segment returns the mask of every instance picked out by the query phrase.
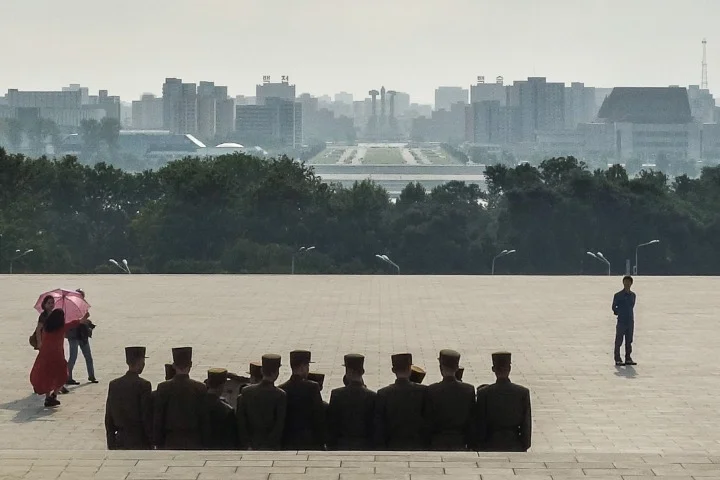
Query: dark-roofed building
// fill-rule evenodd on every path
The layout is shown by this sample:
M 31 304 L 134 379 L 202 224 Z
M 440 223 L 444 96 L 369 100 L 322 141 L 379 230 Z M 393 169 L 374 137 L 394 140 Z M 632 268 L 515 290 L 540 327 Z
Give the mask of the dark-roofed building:
M 694 122 L 691 112 L 687 89 L 682 87 L 616 87 L 604 101 L 598 114 L 599 121 L 614 126 L 615 153 L 620 159 L 637 158 L 651 161 L 661 155 L 671 159 L 700 158 L 700 130 L 698 124 Z

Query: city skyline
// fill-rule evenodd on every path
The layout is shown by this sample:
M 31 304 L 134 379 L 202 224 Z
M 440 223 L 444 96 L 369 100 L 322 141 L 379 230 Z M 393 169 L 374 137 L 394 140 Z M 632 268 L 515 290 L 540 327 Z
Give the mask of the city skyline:
M 508 82 L 535 75 L 562 82 L 580 81 L 597 87 L 691 85 L 700 83 L 702 39 L 708 37 L 708 70 L 710 91 L 720 88 L 720 58 L 711 35 L 720 12 L 720 4 L 709 0 L 698 0 L 680 7 L 642 0 L 627 4 L 616 0 L 590 1 L 580 4 L 567 0 L 547 1 L 539 7 L 528 0 L 516 2 L 513 7 L 485 1 L 454 0 L 441 6 L 400 0 L 388 5 L 372 0 L 361 5 L 344 0 L 307 0 L 300 5 L 269 5 L 244 0 L 228 6 L 217 0 L 199 2 L 188 0 L 143 2 L 129 0 L 113 10 L 114 23 L 108 24 L 106 15 L 95 14 L 96 4 L 87 0 L 73 0 L 59 4 L 45 0 L 6 0 L 3 9 L 14 20 L 0 31 L 2 45 L 17 44 L 16 38 L 27 38 L 28 24 L 36 28 L 31 41 L 4 54 L 0 89 L 52 90 L 71 83 L 80 83 L 92 90 L 105 89 L 129 102 L 147 92 L 160 95 L 163 79 L 174 76 L 194 82 L 209 80 L 229 87 L 230 95 L 252 95 L 265 74 L 277 81 L 286 74 L 299 91 L 317 95 L 349 91 L 356 99 L 365 98 L 369 89 L 382 86 L 409 93 L 414 102 L 432 104 L 436 86 L 470 86 L 480 74 L 490 81 L 500 75 Z M 81 21 L 82 28 L 67 28 Z

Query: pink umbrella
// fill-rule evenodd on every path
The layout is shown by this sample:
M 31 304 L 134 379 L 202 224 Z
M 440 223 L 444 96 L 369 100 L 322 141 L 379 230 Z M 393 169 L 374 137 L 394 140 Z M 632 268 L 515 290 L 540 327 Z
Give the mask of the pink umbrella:
M 44 293 L 39 297 L 34 307 L 39 313 L 42 313 L 42 302 L 46 296 L 52 296 L 55 301 L 55 309 L 62 309 L 65 314 L 65 319 L 66 323 L 82 319 L 88 312 L 90 306 L 78 292 L 62 289 L 58 289 Z

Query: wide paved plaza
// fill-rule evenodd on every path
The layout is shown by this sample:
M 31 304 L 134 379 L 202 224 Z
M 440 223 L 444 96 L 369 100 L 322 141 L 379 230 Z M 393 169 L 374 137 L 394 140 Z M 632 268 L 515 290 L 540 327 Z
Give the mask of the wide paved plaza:
M 47 467 L 58 475 L 70 475 L 66 468 L 87 466 L 95 475 L 102 467 L 120 467 L 117 478 L 212 478 L 230 478 L 222 474 L 267 478 L 270 473 L 291 475 L 270 478 L 303 478 L 311 473 L 329 478 L 405 478 L 417 461 L 429 462 L 412 479 L 448 474 L 439 454 L 394 459 L 399 470 L 388 473 L 370 453 L 353 460 L 330 454 L 303 455 L 284 461 L 284 454 L 235 454 L 212 461 L 212 453 L 173 455 L 156 451 L 106 457 L 103 420 L 107 381 L 124 373 L 124 345 L 147 345 L 149 357 L 145 375 L 154 384 L 161 380 L 173 346 L 194 346 L 194 377 L 202 380 L 208 367 L 223 367 L 244 374 L 248 362 L 270 352 L 283 354 L 282 378 L 288 376 L 287 353 L 296 347 L 313 350 L 314 370 L 327 374 L 323 396 L 342 384 L 342 355 L 354 352 L 366 355 L 366 383 L 374 390 L 391 382 L 390 353 L 411 351 L 417 364 L 429 370 L 425 383 L 438 381 L 437 352 L 444 347 L 461 351 L 466 381 L 476 385 L 493 381 L 489 355 L 496 350 L 513 351 L 513 380 L 531 388 L 534 426 L 532 457 L 502 457 L 494 462 L 485 457 L 477 471 L 450 470 L 456 479 L 520 474 L 502 462 L 539 463 L 546 472 L 525 471 L 541 478 L 590 475 L 575 463 L 592 462 L 607 476 L 661 474 L 690 478 L 681 460 L 694 464 L 692 476 L 720 478 L 720 430 L 720 354 L 720 278 L 637 278 L 635 368 L 615 368 L 611 354 L 615 320 L 610 309 L 612 294 L 621 287 L 619 277 L 573 277 L 281 276 L 167 276 L 109 275 L 105 276 L 0 276 L 3 328 L 0 334 L 3 361 L 0 389 L 0 478 L 31 478 L 32 468 Z M 41 397 L 33 395 L 28 377 L 36 352 L 26 343 L 38 317 L 32 308 L 40 292 L 58 287 L 86 289 L 96 327 L 92 344 L 99 385 L 83 384 L 61 398 L 62 406 L 56 410 L 43 409 Z M 74 376 L 81 381 L 87 377 L 81 355 Z M 256 461 L 258 470 L 239 470 L 239 461 Z M 552 463 L 573 463 L 570 471 L 555 473 Z M 170 467 L 185 467 L 186 477 Z M 158 466 L 151 472 L 137 466 Z

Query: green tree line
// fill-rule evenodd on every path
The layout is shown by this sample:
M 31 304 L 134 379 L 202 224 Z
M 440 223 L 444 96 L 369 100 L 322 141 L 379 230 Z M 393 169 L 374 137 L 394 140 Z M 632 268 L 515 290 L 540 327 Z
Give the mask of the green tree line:
M 640 250 L 642 274 L 683 275 L 720 275 L 720 167 L 705 167 L 697 179 L 679 175 L 671 184 L 664 173 L 644 171 L 630 179 L 622 166 L 592 171 L 572 157 L 546 159 L 538 167 L 497 165 L 486 168 L 487 188 L 453 181 L 427 192 L 420 184 L 409 184 L 394 203 L 383 188 L 367 180 L 347 188 L 322 182 L 309 167 L 285 157 L 269 160 L 236 154 L 208 159 L 190 158 L 175 161 L 156 171 L 129 173 L 101 162 L 89 167 L 71 156 L 55 160 L 8 154 L 0 148 L 0 271 L 7 272 L 16 251 L 34 250 L 14 263 L 15 272 L 60 273 L 120 272 L 107 260 L 127 258 L 134 272 L 169 273 L 289 273 L 292 257 L 302 247 L 316 246 L 312 251 L 296 256 L 297 273 L 354 273 L 393 272 L 375 255 L 386 254 L 408 274 L 489 274 L 493 258 L 504 249 L 516 249 L 516 253 L 497 260 L 496 273 L 531 274 L 604 274 L 608 267 L 585 253 L 601 251 L 612 264 L 613 273 L 625 273 L 625 259 L 634 259 L 636 245 L 658 238 L 660 243 Z

